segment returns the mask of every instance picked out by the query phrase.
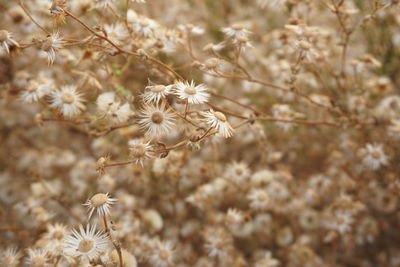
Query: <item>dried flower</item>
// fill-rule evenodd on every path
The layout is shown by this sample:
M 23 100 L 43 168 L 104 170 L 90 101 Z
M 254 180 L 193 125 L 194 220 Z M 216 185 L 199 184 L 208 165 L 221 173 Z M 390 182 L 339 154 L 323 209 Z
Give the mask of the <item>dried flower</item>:
M 171 85 L 166 86 L 162 85 L 148 85 L 150 86 L 146 86 L 145 91 L 143 95 L 143 100 L 147 103 L 151 103 L 151 102 L 155 103 L 159 103 L 161 99 L 165 99 L 168 95 L 172 94 L 173 90 L 173 86 Z
M 59 32 L 56 32 L 46 37 L 47 38 L 42 42 L 41 47 L 42 51 L 47 55 L 48 64 L 51 65 L 54 63 L 56 56 L 56 52 L 64 46 L 62 45 L 66 42 L 60 37 Z
M 173 128 L 175 119 L 173 115 L 170 110 L 166 108 L 164 102 L 160 105 L 145 105 L 142 110 L 140 114 L 139 124 L 142 129 L 146 130 L 146 135 L 152 138 L 156 138 L 166 134 L 170 132 Z
M 118 199 L 110 198 L 108 193 L 104 194 L 105 193 L 97 193 L 84 204 L 82 205 L 87 206 L 87 207 L 89 211 L 89 215 L 88 219 L 90 220 L 90 219 L 92 215 L 95 210 L 97 211 L 98 216 L 103 217 L 108 216 L 110 213 L 110 205 L 114 204 L 117 200 Z
M 82 94 L 77 91 L 77 87 L 72 85 L 62 87 L 60 90 L 54 91 L 51 96 L 52 100 L 51 107 L 56 108 L 60 110 L 64 116 L 71 116 L 79 114 L 85 107 L 83 101 Z
M 146 142 L 142 140 L 134 139 L 136 140 L 130 140 L 128 144 L 130 153 L 130 157 L 134 160 L 136 164 L 139 164 L 143 166 L 144 161 L 152 157 L 153 156 L 152 147 L 150 144 L 150 142 Z
M 0 30 L 0 43 L 2 48 L 8 53 L 10 52 L 9 47 L 10 45 L 15 46 L 19 46 L 17 42 L 13 39 L 13 34 L 5 30 Z
M 84 230 L 83 225 L 79 226 L 79 232 L 73 228 L 71 235 L 66 238 L 65 241 L 66 246 L 65 249 L 65 253 L 73 257 L 77 257 L 82 256 L 86 257 L 90 259 L 95 259 L 99 257 L 101 253 L 105 252 L 105 251 L 109 246 L 109 240 L 107 236 L 101 231 L 96 231 L 95 226 L 91 226 L 88 224 Z
M 205 122 L 211 127 L 216 129 L 223 137 L 228 138 L 232 136 L 234 131 L 233 129 L 227 120 L 226 116 L 222 113 L 218 111 L 215 111 L 211 110 L 206 112 L 202 112 L 202 116 L 205 118 Z
M 188 101 L 188 103 L 193 104 L 200 104 L 204 103 L 208 101 L 209 95 L 206 91 L 207 91 L 207 87 L 203 84 L 200 84 L 196 86 L 192 80 L 189 84 L 189 82 L 183 82 L 179 81 L 174 85 L 175 87 L 175 92 L 180 99 L 183 99 Z
M 367 144 L 366 147 L 366 153 L 364 157 L 363 156 L 363 161 L 364 165 L 365 165 L 373 170 L 379 169 L 381 166 L 389 164 L 388 163 L 388 158 L 385 154 L 383 150 L 383 148 L 381 144 Z

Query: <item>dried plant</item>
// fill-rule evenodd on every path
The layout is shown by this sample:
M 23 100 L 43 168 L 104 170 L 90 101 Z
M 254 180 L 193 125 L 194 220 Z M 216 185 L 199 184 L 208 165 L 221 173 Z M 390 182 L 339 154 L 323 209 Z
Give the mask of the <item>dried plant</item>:
M 107 266 L 203 267 L 208 266 L 290 267 L 305 266 L 400 266 L 399 206 L 400 114 L 400 0 L 239 0 L 235 1 L 183 0 L 0 0 L 0 184 L 0 266 Z

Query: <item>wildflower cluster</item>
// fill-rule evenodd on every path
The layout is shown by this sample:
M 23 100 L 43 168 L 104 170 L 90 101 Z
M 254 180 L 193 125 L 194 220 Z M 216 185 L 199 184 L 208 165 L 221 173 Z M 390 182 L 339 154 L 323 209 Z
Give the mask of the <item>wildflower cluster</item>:
M 108 267 L 235 266 L 267 267 L 290 266 L 400 266 L 399 214 L 400 166 L 400 93 L 400 0 L 256 0 L 236 1 L 134 0 L 17 0 L 0 2 L 0 73 L 0 266 L 104 266 Z

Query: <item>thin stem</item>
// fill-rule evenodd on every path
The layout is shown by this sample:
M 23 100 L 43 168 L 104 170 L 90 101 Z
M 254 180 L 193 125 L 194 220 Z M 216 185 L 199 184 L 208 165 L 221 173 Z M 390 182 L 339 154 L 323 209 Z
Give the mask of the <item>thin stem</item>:
M 121 248 L 120 246 L 112 237 L 110 229 L 109 229 L 107 217 L 105 214 L 103 217 L 103 221 L 105 230 L 114 246 L 118 254 L 120 267 L 122 267 L 124 266 L 123 261 Z
M 18 3 L 26 14 L 34 24 L 47 34 L 50 34 L 50 32 L 48 31 L 42 26 L 37 22 L 36 21 L 32 16 L 29 11 L 24 4 L 23 0 L 18 0 Z
M 315 121 L 297 120 L 291 120 L 279 118 L 267 117 L 258 117 L 254 119 L 256 120 L 271 121 L 276 121 L 286 123 L 302 124 L 309 125 L 322 125 L 329 126 L 337 128 L 341 128 L 341 125 L 333 122 L 319 121 Z
M 104 168 L 116 166 L 128 165 L 133 163 L 136 161 L 130 160 L 129 161 L 117 162 L 111 163 L 104 165 Z
M 123 53 L 134 56 L 140 58 L 140 56 L 138 53 L 126 50 L 120 47 L 107 37 L 101 34 L 100 34 L 91 28 L 85 23 L 77 17 L 67 10 L 64 10 L 65 13 L 80 24 L 86 29 L 96 36 L 106 41 L 121 53 Z M 147 54 L 147 59 L 150 61 L 159 65 L 168 71 L 168 73 L 181 80 L 184 80 L 183 77 L 176 72 L 170 67 L 164 63 L 157 59 L 148 55 Z

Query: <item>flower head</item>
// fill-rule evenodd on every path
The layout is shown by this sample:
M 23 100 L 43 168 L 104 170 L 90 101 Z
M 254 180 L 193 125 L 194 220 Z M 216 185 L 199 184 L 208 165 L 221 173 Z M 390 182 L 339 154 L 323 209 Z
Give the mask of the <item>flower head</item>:
M 152 266 L 159 267 L 167 267 L 172 265 L 173 263 L 174 254 L 173 245 L 172 243 L 167 241 L 165 242 L 159 241 L 161 240 L 156 240 L 155 244 L 154 245 L 154 249 L 149 259 L 152 264 Z
M 85 230 L 82 225 L 79 228 L 79 233 L 77 230 L 73 229 L 71 234 L 65 240 L 65 248 L 64 250 L 66 254 L 75 257 L 81 256 L 85 256 L 90 259 L 94 259 L 96 258 L 109 247 L 109 240 L 107 236 L 101 231 L 97 232 L 95 226 L 91 226 L 88 224 Z
M 50 65 L 54 63 L 56 56 L 56 52 L 63 47 L 64 42 L 62 38 L 60 36 L 58 32 L 55 32 L 47 37 L 42 43 L 41 48 L 46 54 L 47 56 L 49 66 Z
M 378 169 L 383 165 L 387 165 L 388 163 L 388 158 L 385 154 L 382 145 L 374 144 L 367 144 L 365 150 L 366 148 L 366 153 L 363 159 L 363 163 L 367 166 L 373 170 L 377 170 Z
M 52 83 L 40 83 L 35 81 L 31 81 L 28 87 L 21 93 L 21 97 L 24 101 L 29 103 L 36 102 L 41 98 L 51 92 L 52 87 Z
M 160 105 L 145 105 L 141 112 L 139 121 L 140 127 L 146 131 L 146 135 L 153 138 L 166 134 L 171 131 L 174 125 L 174 117 L 169 109 L 165 108 L 165 104 L 164 103 Z
M 5 30 L 0 30 L 0 47 L 4 47 L 2 48 L 8 53 L 10 52 L 9 47 L 11 45 L 18 46 L 18 44 L 13 38 L 13 34 Z
M 135 12 L 133 10 L 129 10 L 127 16 L 127 20 L 130 25 L 135 33 L 141 36 L 145 37 L 149 37 L 153 36 L 153 35 L 159 27 L 159 24 L 154 20 L 146 17 L 140 16 Z
M 137 163 L 135 164 L 140 164 L 143 166 L 144 161 L 147 159 L 151 158 L 153 154 L 151 150 L 152 146 L 151 147 L 150 142 L 145 142 L 142 140 L 134 139 L 136 140 L 130 140 L 128 144 L 131 158 Z
M 239 37 L 247 37 L 249 36 L 251 32 L 244 27 L 243 25 L 239 24 L 234 24 L 230 27 L 228 27 L 222 28 L 222 32 L 229 38 L 231 38 L 235 39 Z
M 108 193 L 105 194 L 101 193 L 97 193 L 83 205 L 88 207 L 89 213 L 89 218 L 87 219 L 90 219 L 94 211 L 97 210 L 97 214 L 100 216 L 105 216 L 109 215 L 110 211 L 110 205 L 114 204 L 117 200 L 117 199 L 110 198 Z
M 250 201 L 250 207 L 257 210 L 263 210 L 267 208 L 270 201 L 270 198 L 266 190 L 260 189 L 254 189 L 249 193 L 248 198 Z
M 129 36 L 129 33 L 126 28 L 124 24 L 120 23 L 115 23 L 117 24 L 110 24 L 104 25 L 104 30 L 107 34 L 107 37 L 115 43 L 119 45 L 121 45 L 124 40 Z
M 222 113 L 218 111 L 215 111 L 211 110 L 206 112 L 202 112 L 202 116 L 205 117 L 205 122 L 211 127 L 216 129 L 223 137 L 228 138 L 232 136 L 234 131 L 234 130 L 231 126 L 227 120 L 226 116 Z
M 209 93 L 207 93 L 207 88 L 204 84 L 200 84 L 196 86 L 192 80 L 189 84 L 189 82 L 182 82 L 180 81 L 175 84 L 176 92 L 176 93 L 180 99 L 184 99 L 188 101 L 188 103 L 193 104 L 201 104 L 207 102 L 209 97 Z
M 39 250 L 35 249 L 36 250 L 30 249 L 28 249 L 28 255 L 26 259 L 25 258 L 25 263 L 27 266 L 38 267 L 46 267 L 49 259 L 48 257 L 48 253 L 47 252 L 43 250 Z
M 250 174 L 250 170 L 248 168 L 247 164 L 246 164 L 243 162 L 234 162 L 228 166 L 226 174 L 227 178 L 232 180 L 238 183 L 242 182 L 249 178 Z
M 120 100 L 117 100 L 114 92 L 107 92 L 98 96 L 96 103 L 97 105 L 97 109 L 101 117 L 106 117 L 112 121 L 118 123 L 123 123 L 127 121 L 131 116 L 133 112 L 130 107 L 129 103 L 121 104 Z
M 3 266 L 15 267 L 20 266 L 20 262 L 21 254 L 16 248 L 12 247 L 13 248 L 8 248 L 2 253 L 1 254 L 0 261 L 0 265 Z
M 58 90 L 53 92 L 52 97 L 52 101 L 51 106 L 60 110 L 64 116 L 71 116 L 79 114 L 85 107 L 83 103 L 83 99 L 81 93 L 77 92 L 76 86 L 65 86 Z
M 160 100 L 166 98 L 166 96 L 172 93 L 173 87 L 172 85 L 165 86 L 163 85 L 148 85 L 150 86 L 146 86 L 145 91 L 143 95 L 143 100 L 147 103 L 153 102 L 156 103 L 160 102 Z

